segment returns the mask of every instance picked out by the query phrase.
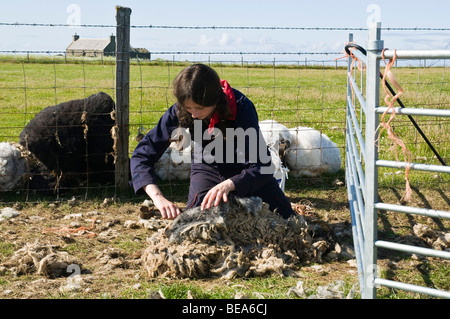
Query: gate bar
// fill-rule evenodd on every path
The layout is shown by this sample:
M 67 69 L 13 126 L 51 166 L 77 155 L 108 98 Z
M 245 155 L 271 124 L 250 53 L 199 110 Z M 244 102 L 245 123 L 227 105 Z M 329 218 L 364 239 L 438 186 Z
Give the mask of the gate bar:
M 445 298 L 450 299 L 450 292 L 435 289 L 426 287 L 409 284 L 378 278 L 376 278 L 374 282 L 375 285 L 379 285 L 386 286 L 391 288 L 400 289 L 413 292 L 425 294 L 436 297 L 441 298 Z
M 349 128 L 350 130 L 351 128 L 351 135 L 355 135 L 356 134 L 357 139 L 360 146 L 360 151 L 362 156 L 364 160 L 366 159 L 365 150 L 365 143 L 363 135 L 362 137 L 361 129 L 355 114 L 354 111 L 350 111 L 350 117 L 347 117 L 347 124 Z M 347 102 L 349 105 L 349 107 L 354 107 L 352 103 L 350 98 L 349 97 Z M 354 125 L 354 131 L 352 128 Z M 355 149 L 357 150 L 356 146 Z
M 410 169 L 422 171 L 426 171 L 442 173 L 450 173 L 450 166 L 433 165 L 429 164 L 414 163 L 410 163 Z M 401 168 L 405 168 L 406 166 L 405 162 L 401 162 L 384 160 L 376 160 L 376 165 L 380 167 Z
M 384 203 L 379 202 L 375 204 L 375 208 L 382 210 L 388 211 L 401 212 L 411 214 L 427 216 L 427 217 L 440 218 L 450 219 L 450 212 L 423 208 L 414 207 L 399 205 Z
M 426 256 L 435 257 L 439 258 L 450 259 L 450 251 L 445 251 L 427 248 L 420 247 L 409 245 L 402 244 L 379 240 L 375 241 L 375 247 L 394 250 Z
M 389 59 L 394 57 L 394 53 L 396 53 L 396 58 L 399 59 L 450 59 L 450 50 L 385 50 L 384 55 L 385 59 Z M 382 59 L 381 53 L 378 56 L 379 59 Z
M 351 84 L 351 86 L 353 89 L 357 97 L 360 104 L 362 110 L 366 113 L 366 103 L 363 96 L 356 83 L 355 79 L 348 74 Z
M 450 117 L 450 110 L 438 109 L 419 109 L 400 107 L 397 107 L 393 108 L 389 109 L 388 114 L 392 113 L 392 110 L 394 109 L 396 114 L 401 115 L 412 115 L 425 116 L 446 117 Z M 384 113 L 387 109 L 388 111 L 388 107 L 380 107 L 375 111 L 378 113 Z

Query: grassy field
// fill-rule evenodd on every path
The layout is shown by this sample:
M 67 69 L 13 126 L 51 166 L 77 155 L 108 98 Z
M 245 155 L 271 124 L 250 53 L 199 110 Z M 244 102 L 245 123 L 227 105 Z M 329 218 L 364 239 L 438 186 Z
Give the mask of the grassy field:
M 96 256 L 109 247 L 119 250 L 130 265 L 134 255 L 145 247 L 145 239 L 150 233 L 148 229 L 131 230 L 123 227 L 125 220 L 136 218 L 142 198 L 130 193 L 121 195 L 112 204 L 102 205 L 103 199 L 114 193 L 114 189 L 92 188 L 89 192 L 89 200 L 81 200 L 88 191 L 83 189 L 71 194 L 63 194 L 58 199 L 29 194 L 25 202 L 23 194 L 9 194 L 1 197 L 0 208 L 15 202 L 21 213 L 20 217 L 0 225 L 0 263 L 6 260 L 25 243 L 37 240 L 53 244 L 83 260 L 83 266 L 95 274 L 86 273 L 82 290 L 63 292 L 59 289 L 68 279 L 44 279 L 37 275 L 16 277 L 8 271 L 0 273 L 0 297 L 11 298 L 148 298 L 159 290 L 168 298 L 187 298 L 189 291 L 196 298 L 233 298 L 238 294 L 244 294 L 252 298 L 297 298 L 287 292 L 300 280 L 304 281 L 307 295 L 312 296 L 320 286 L 344 281 L 346 294 L 354 288 L 358 291 L 356 269 L 343 260 L 319 265 L 303 265 L 296 278 L 274 276 L 226 281 L 218 279 L 208 280 L 184 280 L 146 279 L 139 268 L 122 267 L 107 275 L 94 273 L 100 266 Z M 274 119 L 289 127 L 302 126 L 312 127 L 326 133 L 341 149 L 344 160 L 345 143 L 346 68 L 290 66 L 213 64 L 220 76 L 245 94 L 254 102 L 261 120 Z M 115 64 L 111 61 L 75 60 L 64 64 L 64 59 L 56 58 L 22 60 L 3 56 L 0 60 L 0 141 L 17 142 L 20 131 L 43 108 L 73 99 L 80 99 L 101 91 L 115 97 Z M 174 103 L 171 87 L 172 80 L 186 64 L 168 62 L 140 63 L 132 62 L 130 72 L 130 153 L 137 144 L 135 137 L 141 127 L 146 131 L 152 128 L 164 111 Z M 345 186 L 337 186 L 336 181 L 344 181 L 343 168 L 338 174 L 317 179 L 288 179 L 285 193 L 293 204 L 301 200 L 310 200 L 318 217 L 333 227 L 351 224 Z M 436 108 L 448 108 L 450 97 L 448 71 L 444 68 L 399 68 L 394 71 L 405 92 L 401 99 L 407 107 Z M 448 263 L 425 258 L 416 260 L 402 254 L 394 256 L 384 252 L 380 255 L 383 277 L 446 290 L 450 289 L 448 280 L 449 268 Z M 449 210 L 449 177 L 444 174 L 428 174 L 413 171 L 410 175 L 414 203 L 420 207 Z M 64 217 L 74 213 L 86 213 L 97 209 L 102 221 L 97 227 L 115 235 L 98 240 L 76 238 L 68 242 L 62 237 L 43 235 L 39 230 L 43 227 L 61 227 L 68 224 Z M 384 211 L 379 220 L 380 238 L 407 238 L 411 235 L 410 226 L 420 222 L 448 232 L 448 223 L 412 216 L 396 217 Z M 393 123 L 396 132 L 405 142 L 413 154 L 413 162 L 439 164 L 407 118 L 396 118 Z M 432 118 L 416 119 L 441 156 L 449 162 L 450 133 L 448 120 Z M 403 192 L 404 176 L 395 169 L 380 169 L 380 195 L 383 200 L 395 202 L 399 200 Z M 162 185 L 164 193 L 184 205 L 187 182 Z M 379 298 L 426 298 L 425 296 L 382 288 L 379 294 Z M 395 159 L 388 139 L 382 134 L 380 158 Z M 77 199 L 76 206 L 69 204 L 71 196 Z M 351 237 L 343 237 L 343 243 L 351 243 Z
M 230 67 L 223 65 L 214 66 L 222 78 L 227 79 L 231 85 L 246 94 L 255 103 L 261 120 L 271 118 L 284 123 L 290 128 L 298 125 L 309 126 L 325 130 L 327 134 L 341 135 L 345 111 L 345 74 L 343 70 L 321 69 L 302 70 L 294 68 L 250 67 Z M 83 98 L 102 90 L 114 97 L 115 77 L 115 67 L 111 64 L 85 63 L 81 64 L 47 63 L 13 63 L 8 60 L 1 64 L 2 77 L 0 81 L 0 100 L 2 113 L 14 129 L 1 134 L 0 138 L 4 140 L 8 137 L 18 135 L 21 126 L 26 123 L 42 108 L 73 99 Z M 172 80 L 187 64 L 160 63 L 155 65 L 144 65 L 132 64 L 130 70 L 130 140 L 133 144 L 133 138 L 140 126 L 150 129 L 168 107 L 174 103 L 171 87 Z M 341 131 L 331 134 L 338 127 Z
M 345 153 L 346 69 L 341 68 L 314 66 L 305 69 L 303 65 L 257 65 L 251 64 L 233 65 L 217 64 L 211 65 L 218 71 L 219 75 L 250 98 L 256 106 L 260 120 L 273 119 L 290 128 L 298 126 L 312 127 L 328 135 Z M 77 59 L 67 62 L 61 57 L 21 60 L 17 58 L 4 56 L 0 60 L 0 112 L 2 120 L 0 127 L 0 141 L 18 141 L 18 135 L 25 125 L 43 108 L 73 99 L 80 99 L 101 91 L 105 92 L 115 99 L 115 64 L 110 60 Z M 147 131 L 154 126 L 164 111 L 174 103 L 171 85 L 173 78 L 188 64 L 159 61 L 151 63 L 130 63 L 130 154 L 137 144 L 135 137 L 140 130 Z M 431 108 L 448 108 L 450 101 L 450 85 L 446 68 L 398 68 L 393 71 L 405 92 L 400 98 L 407 107 Z M 412 161 L 420 163 L 439 164 L 431 150 L 407 118 L 398 116 L 392 123 L 396 133 L 405 143 L 413 155 Z M 448 119 L 442 118 L 422 117 L 415 119 L 441 157 L 448 160 L 450 147 L 450 132 Z M 396 155 L 390 148 L 392 146 L 385 132 L 380 137 L 380 158 L 394 160 Z M 382 183 L 386 179 L 388 185 L 397 180 L 395 170 L 382 168 L 380 174 Z M 433 182 L 427 174 L 411 174 L 412 181 L 417 176 L 416 182 Z M 380 105 L 384 105 L 383 100 L 385 93 L 381 88 Z M 448 180 L 444 175 L 438 178 Z
M 346 89 L 346 69 L 315 66 L 305 69 L 304 66 L 239 65 L 213 64 L 220 76 L 247 95 L 255 104 L 261 120 L 274 119 L 290 127 L 301 125 L 315 128 L 334 138 L 338 144 L 342 144 L 345 119 Z M 22 61 L 15 59 L 1 58 L 0 63 L 2 74 L 0 81 L 0 107 L 2 117 L 12 125 L 2 126 L 2 131 L 9 127 L 14 129 L 1 132 L 0 139 L 14 138 L 25 124 L 38 112 L 45 107 L 73 99 L 83 98 L 102 90 L 114 97 L 115 79 L 115 64 L 88 60 L 82 63 L 66 63 L 62 60 L 48 61 Z M 187 64 L 181 63 L 162 62 L 151 64 L 132 63 L 130 70 L 130 113 L 131 141 L 140 124 L 150 130 L 165 109 L 174 103 L 171 87 L 172 80 Z M 444 108 L 448 106 L 450 89 L 445 68 L 418 69 L 414 68 L 399 68 L 394 71 L 405 92 L 402 100 L 408 107 L 417 107 Z M 436 122 L 431 124 L 426 119 L 425 126 L 431 136 L 440 135 L 433 130 L 437 125 L 446 130 L 446 122 Z M 410 126 L 406 121 L 404 126 Z

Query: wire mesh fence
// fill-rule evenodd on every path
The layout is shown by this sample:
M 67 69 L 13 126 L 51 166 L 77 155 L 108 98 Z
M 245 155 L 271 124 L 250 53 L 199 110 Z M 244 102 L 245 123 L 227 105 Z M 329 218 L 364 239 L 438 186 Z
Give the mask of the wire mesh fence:
M 116 103 L 117 83 L 117 66 L 116 57 L 87 50 L 78 57 L 67 51 L 23 51 L 1 51 L 0 60 L 1 76 L 0 87 L 0 142 L 20 143 L 21 133 L 31 121 L 47 107 L 59 105 L 80 99 L 80 111 L 57 114 L 57 120 L 46 122 L 54 129 L 41 134 L 54 142 L 54 149 L 44 145 L 41 151 L 54 156 L 56 164 L 40 172 L 46 183 L 42 189 L 30 187 L 30 167 L 25 169 L 26 182 L 12 190 L 23 199 L 41 191 L 59 196 L 60 191 L 80 192 L 85 196 L 109 191 L 114 193 L 118 191 L 114 181 L 99 183 L 91 174 L 107 174 L 112 170 L 105 165 L 115 161 L 114 127 L 116 119 L 115 107 L 103 109 L 96 117 L 96 122 L 86 118 L 87 100 L 93 95 L 104 92 Z M 204 63 L 211 66 L 235 88 L 241 91 L 255 104 L 260 121 L 273 120 L 290 129 L 302 130 L 309 128 L 328 138 L 339 148 L 342 156 L 345 149 L 346 61 L 338 58 L 344 56 L 344 52 L 236 52 L 150 51 L 148 58 L 130 57 L 129 93 L 128 156 L 134 150 L 140 138 L 156 124 L 160 117 L 175 101 L 172 92 L 172 80 L 183 68 L 192 63 Z M 448 72 L 446 62 L 420 61 L 417 65 L 395 68 L 396 75 L 408 93 L 406 101 L 416 106 L 425 105 L 447 108 L 449 100 Z M 442 157 L 448 160 L 449 136 L 447 119 L 422 119 L 422 125 L 440 150 Z M 343 178 L 343 167 L 337 173 L 330 174 L 297 174 L 291 169 L 287 185 L 322 185 L 319 187 L 334 187 L 333 180 Z M 167 189 L 169 198 L 184 198 L 182 189 L 189 183 L 187 179 L 161 180 L 162 186 Z M 421 139 L 414 132 L 408 139 L 415 149 L 415 161 L 432 158 Z M 83 169 L 72 171 L 61 171 L 64 159 L 58 156 L 62 152 L 69 158 L 78 155 L 77 161 L 83 162 Z M 80 138 L 76 151 L 68 149 L 61 141 L 64 128 L 68 132 L 72 129 L 77 133 L 63 133 Z M 168 28 L 176 30 L 180 28 L 201 29 L 201 27 L 165 26 L 131 26 L 131 30 Z M 338 31 L 367 30 L 363 28 L 311 28 L 317 30 Z M 116 27 L 111 25 L 80 25 L 79 28 L 93 28 Z M 403 120 L 393 123 L 398 130 L 410 125 Z M 390 184 L 397 176 L 386 171 L 386 182 Z M 108 145 L 109 149 L 98 152 L 94 143 Z M 33 27 L 59 27 L 55 24 L 32 24 Z M 320 140 L 312 149 L 324 150 Z M 89 157 L 97 157 L 98 163 L 89 163 Z M 311 31 L 309 28 L 296 28 L 301 32 Z M 42 125 L 31 130 L 35 132 L 44 129 Z M 267 27 L 251 27 L 263 32 Z M 25 151 L 30 149 L 29 145 L 22 142 Z M 212 29 L 229 28 L 225 27 L 206 27 Z

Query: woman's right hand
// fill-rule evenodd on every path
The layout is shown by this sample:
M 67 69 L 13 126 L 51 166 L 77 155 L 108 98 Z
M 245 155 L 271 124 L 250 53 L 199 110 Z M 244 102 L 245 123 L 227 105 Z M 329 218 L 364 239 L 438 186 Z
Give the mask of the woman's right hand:
M 179 208 L 173 203 L 165 198 L 157 186 L 153 184 L 145 186 L 144 190 L 149 196 L 152 200 L 155 207 L 160 211 L 162 218 L 167 219 L 173 219 L 177 217 L 181 212 Z
M 162 218 L 167 219 L 173 219 L 177 217 L 181 212 L 179 208 L 174 204 L 170 201 L 165 198 L 162 194 L 152 197 L 153 204 L 154 204 L 157 209 L 161 212 Z

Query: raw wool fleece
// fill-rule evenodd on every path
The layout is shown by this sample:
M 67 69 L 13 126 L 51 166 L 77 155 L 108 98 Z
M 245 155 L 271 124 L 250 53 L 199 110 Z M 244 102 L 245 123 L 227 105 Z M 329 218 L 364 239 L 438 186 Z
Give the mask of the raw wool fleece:
M 73 264 L 80 265 L 80 262 L 75 258 L 71 256 L 66 252 L 56 250 L 59 247 L 52 245 L 42 244 L 36 243 L 28 243 L 22 248 L 18 250 L 4 263 L 0 264 L 0 267 L 4 267 L 10 270 L 17 276 L 36 273 L 37 275 L 41 275 L 52 278 L 71 275 L 67 271 L 69 265 Z
M 276 273 L 283 275 L 288 275 L 297 269 L 296 263 L 300 261 L 319 261 L 321 254 L 313 243 L 307 224 L 301 215 L 285 219 L 276 213 L 270 211 L 267 206 L 259 197 L 243 198 L 232 197 L 228 202 L 204 211 L 198 207 L 186 210 L 164 229 L 161 229 L 148 240 L 150 244 L 142 255 L 142 265 L 150 277 L 189 278 L 201 278 L 213 276 L 220 276 L 227 279 L 238 277 L 246 277 Z

